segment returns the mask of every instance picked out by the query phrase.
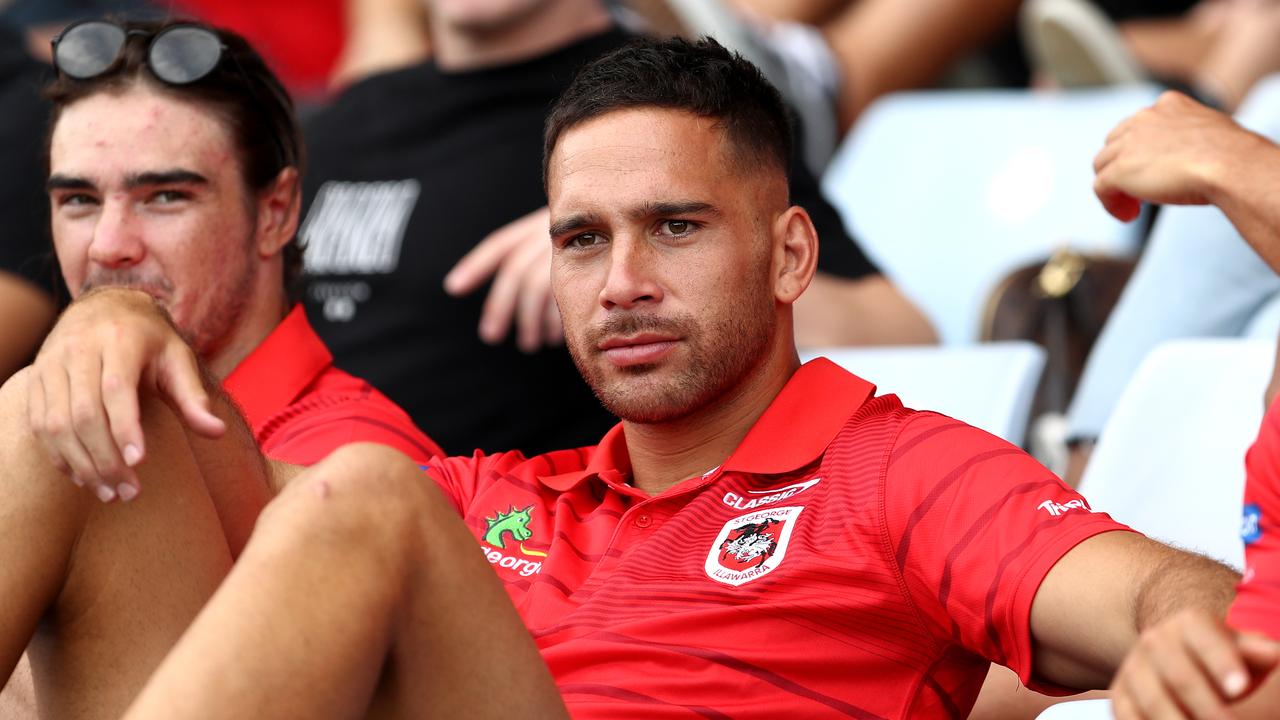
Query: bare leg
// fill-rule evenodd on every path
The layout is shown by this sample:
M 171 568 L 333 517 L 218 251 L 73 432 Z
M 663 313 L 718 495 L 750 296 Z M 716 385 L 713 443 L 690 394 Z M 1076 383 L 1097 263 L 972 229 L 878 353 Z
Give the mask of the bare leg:
M 566 718 L 556 688 L 531 639 L 472 536 L 434 484 L 412 463 L 383 447 L 358 445 L 343 448 L 296 479 L 265 511 L 242 558 L 129 711 L 127 718 L 361 717 L 371 708 L 375 717 Z
M 925 86 L 933 82 L 955 61 L 973 51 L 1012 23 L 1021 0 L 985 0 L 963 3 L 950 0 L 863 0 L 854 4 L 822 29 L 839 61 L 843 76 L 840 101 L 840 121 L 844 129 L 850 127 L 867 105 L 888 92 Z
M 143 416 L 151 453 L 139 472 L 145 490 L 133 503 L 104 505 L 53 469 L 28 428 L 26 418 L 26 373 L 18 373 L 0 392 L 0 519 L 0 533 L 7 539 L 0 562 L 0 594 L 6 601 L 0 617 L 0 677 L 8 677 L 27 646 L 42 716 L 62 718 L 118 717 L 229 570 L 233 559 L 223 520 L 233 528 L 244 526 L 237 500 L 219 512 L 210 496 L 211 487 L 229 495 L 232 482 L 222 473 L 257 467 L 257 477 L 241 477 L 249 499 L 265 495 L 265 479 L 255 449 L 247 463 L 231 461 L 203 466 L 196 458 L 210 455 L 211 446 L 196 450 L 169 409 L 157 400 L 143 399 Z M 246 447 L 223 443 L 237 453 Z

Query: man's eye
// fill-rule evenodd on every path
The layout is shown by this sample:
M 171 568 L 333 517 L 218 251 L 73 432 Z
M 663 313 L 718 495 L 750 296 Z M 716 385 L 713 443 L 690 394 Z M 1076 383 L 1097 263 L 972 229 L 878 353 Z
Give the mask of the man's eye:
M 154 203 L 164 205 L 175 203 L 189 198 L 188 194 L 180 191 L 170 190 L 163 190 L 157 192 L 152 195 L 151 200 Z
M 573 248 L 585 248 L 594 246 L 599 244 L 603 241 L 597 233 L 581 233 L 570 238 L 565 243 L 566 247 Z
M 669 220 L 660 222 L 659 227 L 660 234 L 675 236 L 681 236 L 689 234 L 696 228 L 696 224 L 690 221 L 678 220 Z
M 77 206 L 90 204 L 94 202 L 94 198 L 89 195 L 80 193 L 63 196 L 59 201 L 59 205 Z

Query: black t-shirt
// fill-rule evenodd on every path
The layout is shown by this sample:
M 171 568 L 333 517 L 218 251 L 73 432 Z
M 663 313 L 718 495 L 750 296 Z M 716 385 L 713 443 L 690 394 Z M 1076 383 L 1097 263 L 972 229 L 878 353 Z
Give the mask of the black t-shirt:
M 304 297 L 308 315 L 342 368 L 371 382 L 407 410 L 416 422 L 450 453 L 520 449 L 530 454 L 595 443 L 614 422 L 584 384 L 563 347 L 525 355 L 509 340 L 492 347 L 479 340 L 477 328 L 488 286 L 464 298 L 450 298 L 442 288 L 443 278 L 459 259 L 493 230 L 546 204 L 541 178 L 542 129 L 547 111 L 583 64 L 626 42 L 628 35 L 611 30 L 523 63 L 458 73 L 444 73 L 430 63 L 372 77 L 350 87 L 329 107 L 314 115 L 306 126 L 310 167 L 305 181 L 303 234 L 308 277 Z M 877 271 L 845 233 L 835 210 L 817 196 L 816 181 L 811 177 L 793 179 L 793 199 L 810 210 L 822 238 L 819 268 L 826 272 L 854 279 Z
M 25 41 L 20 33 L 0 25 L 0 122 L 0 266 L 0 270 L 14 274 L 51 293 L 55 285 L 56 269 L 50 240 L 48 202 L 44 187 L 45 169 L 44 138 L 48 120 L 48 106 L 40 93 L 51 72 L 49 68 L 25 53 Z

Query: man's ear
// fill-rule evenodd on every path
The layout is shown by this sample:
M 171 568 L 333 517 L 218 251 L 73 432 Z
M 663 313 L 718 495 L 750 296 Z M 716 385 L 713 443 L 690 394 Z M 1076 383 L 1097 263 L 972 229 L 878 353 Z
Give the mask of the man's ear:
M 300 178 L 296 168 L 286 166 L 277 176 L 271 185 L 258 194 L 257 207 L 257 239 L 258 251 L 264 258 L 277 254 L 295 236 L 298 227 L 301 198 Z
M 818 253 L 817 233 L 810 218 L 805 210 L 797 206 L 791 206 L 777 217 L 773 225 L 774 251 L 774 285 L 775 299 L 785 304 L 793 304 L 809 285 L 815 273 Z

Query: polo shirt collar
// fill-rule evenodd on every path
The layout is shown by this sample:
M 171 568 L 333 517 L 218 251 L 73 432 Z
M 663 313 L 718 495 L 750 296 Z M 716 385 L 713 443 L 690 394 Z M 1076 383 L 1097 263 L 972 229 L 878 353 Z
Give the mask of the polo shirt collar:
M 723 466 L 724 470 L 757 474 L 780 474 L 803 467 L 820 457 L 847 421 L 875 393 L 875 386 L 841 368 L 826 358 L 816 358 L 799 368 L 753 426 Z M 540 478 L 545 485 L 565 492 L 587 477 L 616 473 L 624 476 L 630 473 L 630 464 L 622 424 L 618 423 L 607 433 L 592 454 L 584 470 Z
M 257 429 L 272 417 L 300 397 L 332 364 L 332 355 L 309 324 L 302 306 L 297 304 L 284 319 L 232 372 L 223 383 L 224 388 L 240 407 L 251 428 Z
M 816 358 L 798 369 L 764 413 L 756 422 L 724 465 L 724 470 L 756 474 L 780 474 L 800 468 L 819 458 L 853 413 L 875 393 L 875 386 L 824 358 Z

